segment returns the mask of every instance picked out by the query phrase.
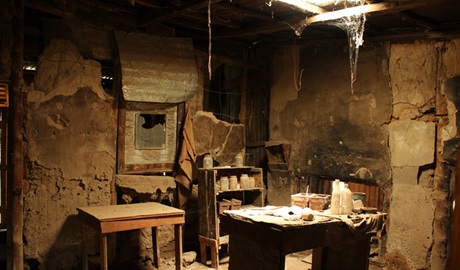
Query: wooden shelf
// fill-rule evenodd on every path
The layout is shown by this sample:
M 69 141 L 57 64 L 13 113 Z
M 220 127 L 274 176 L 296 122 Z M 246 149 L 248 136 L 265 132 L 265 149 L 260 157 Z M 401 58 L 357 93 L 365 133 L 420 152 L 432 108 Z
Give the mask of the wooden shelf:
M 220 230 L 218 204 L 219 201 L 236 199 L 241 201 L 241 207 L 248 205 L 263 207 L 265 199 L 265 188 L 263 182 L 263 169 L 244 165 L 243 167 L 216 167 L 208 169 L 198 169 L 198 195 L 199 225 L 200 249 L 205 251 L 205 245 L 210 247 L 214 250 L 216 245 L 219 247 L 224 244 L 228 244 L 228 241 L 222 241 L 223 234 Z M 216 190 L 216 181 L 225 176 L 229 177 L 235 175 L 239 180 L 242 173 L 254 177 L 256 187 L 252 188 L 225 190 Z M 215 251 L 211 251 L 212 266 L 218 265 L 218 256 Z

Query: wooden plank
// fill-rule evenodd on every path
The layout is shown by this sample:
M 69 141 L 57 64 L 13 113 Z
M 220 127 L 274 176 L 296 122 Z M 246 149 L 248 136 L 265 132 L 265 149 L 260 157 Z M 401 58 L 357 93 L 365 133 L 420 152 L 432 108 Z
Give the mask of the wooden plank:
M 77 208 L 78 211 L 83 212 L 95 218 L 100 221 L 113 221 L 128 220 L 144 218 L 149 217 L 160 217 L 171 216 L 184 215 L 185 212 L 183 210 L 161 204 L 154 202 L 149 203 L 139 203 L 135 204 L 115 205 L 101 206 L 87 207 L 83 207 Z
M 314 23 L 324 22 L 328 21 L 335 20 L 345 17 L 355 15 L 366 13 L 374 13 L 378 12 L 381 14 L 395 13 L 401 11 L 440 3 L 445 1 L 414 1 L 413 3 L 398 5 L 392 2 L 388 2 L 362 5 L 328 12 L 316 15 L 306 19 L 300 24 L 306 25 L 310 25 Z
M 217 172 L 214 170 L 198 170 L 198 199 L 199 221 L 199 234 L 207 238 L 216 239 L 219 237 L 217 228 L 218 224 L 218 219 L 216 206 L 217 202 L 216 200 L 215 179 L 217 177 Z
M 300 1 L 284 0 L 272 0 L 272 2 L 280 2 L 290 5 L 288 6 L 293 6 L 294 8 L 299 10 L 305 13 L 312 13 L 319 14 L 328 12 L 329 11 L 320 7 L 309 3 L 305 1 L 301 2 Z
M 107 222 L 101 222 L 101 231 L 105 233 L 109 233 L 123 231 L 153 227 L 164 225 L 179 224 L 185 222 L 184 216 L 173 216 L 169 217 L 159 217 L 145 218 L 134 220 L 111 221 Z

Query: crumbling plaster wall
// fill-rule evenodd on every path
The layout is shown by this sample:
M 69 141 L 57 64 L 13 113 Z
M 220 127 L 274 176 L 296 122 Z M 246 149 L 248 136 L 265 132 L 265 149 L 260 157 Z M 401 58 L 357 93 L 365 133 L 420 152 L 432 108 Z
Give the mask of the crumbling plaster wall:
M 370 174 L 360 181 L 372 181 L 382 186 L 386 192 L 384 210 L 389 212 L 387 225 L 388 237 L 384 249 L 387 269 L 443 269 L 447 253 L 446 245 L 449 222 L 451 165 L 458 145 L 457 108 L 460 104 L 455 87 L 459 85 L 450 79 L 459 76 L 460 46 L 459 40 L 444 42 L 418 42 L 407 44 L 366 45 L 360 49 L 357 78 L 352 95 L 350 87 L 347 51 L 334 50 L 329 47 L 300 49 L 286 46 L 275 55 L 270 114 L 270 140 L 287 140 L 292 143 L 291 166 L 295 173 L 308 173 L 345 179 L 358 168 L 365 168 Z M 302 89 L 296 90 L 295 81 L 299 79 L 303 68 Z M 294 61 L 298 55 L 301 60 Z
M 40 57 L 35 82 L 29 88 L 27 95 L 27 117 L 25 121 L 25 156 L 27 171 L 24 181 L 24 247 L 26 264 L 32 269 L 78 269 L 81 265 L 81 240 L 80 225 L 76 216 L 78 207 L 96 205 L 107 205 L 111 203 L 116 151 L 116 113 L 112 98 L 105 93 L 100 84 L 101 76 L 99 63 L 91 60 L 85 60 L 81 57 L 73 44 L 63 40 L 53 40 Z M 98 248 L 96 243 L 88 248 L 94 254 Z
M 450 195 L 450 182 L 453 163 L 448 162 L 455 159 L 446 154 L 456 152 L 458 141 L 458 130 L 456 123 L 457 108 L 460 104 L 457 99 L 445 93 L 444 83 L 459 75 L 460 71 L 454 63 L 460 59 L 458 55 L 459 40 L 444 42 L 419 42 L 411 44 L 392 44 L 390 48 L 390 60 L 389 71 L 391 79 L 393 98 L 393 121 L 388 125 L 390 138 L 391 162 L 393 174 L 393 184 L 389 211 L 390 217 L 387 246 L 387 259 L 390 264 L 396 264 L 401 269 L 444 269 L 447 253 L 446 247 L 449 224 Z M 413 240 L 417 235 L 417 241 Z

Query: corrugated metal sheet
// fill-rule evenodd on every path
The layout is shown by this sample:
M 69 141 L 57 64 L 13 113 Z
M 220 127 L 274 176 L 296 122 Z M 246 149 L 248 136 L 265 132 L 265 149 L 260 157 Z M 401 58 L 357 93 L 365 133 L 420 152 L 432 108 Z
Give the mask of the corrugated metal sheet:
M 165 103 L 177 103 L 189 100 L 193 97 L 197 89 L 198 83 L 198 76 L 195 58 L 193 51 L 193 46 L 192 39 L 186 38 L 161 37 L 135 33 L 116 32 L 116 36 L 119 52 L 122 75 L 122 90 L 124 99 L 128 101 Z

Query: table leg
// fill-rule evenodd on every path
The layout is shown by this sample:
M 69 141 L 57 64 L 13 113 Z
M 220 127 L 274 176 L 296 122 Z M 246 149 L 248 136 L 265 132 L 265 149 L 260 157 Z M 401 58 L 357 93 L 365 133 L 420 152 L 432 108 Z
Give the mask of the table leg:
M 103 270 L 108 270 L 108 266 L 107 249 L 107 234 L 100 233 L 100 269 Z
M 175 254 L 176 266 L 176 270 L 178 270 L 182 269 L 182 224 L 176 224 L 174 225 L 175 237 Z
M 160 256 L 159 255 L 158 236 L 158 228 L 156 227 L 152 227 L 152 242 L 153 258 L 154 266 L 157 268 L 159 268 L 159 260 Z
M 82 223 L 81 224 L 81 229 L 83 241 L 82 242 L 82 269 L 84 270 L 88 270 L 88 260 L 87 241 L 87 228 L 86 224 Z
M 322 248 L 320 247 L 318 248 L 314 248 L 312 252 L 312 270 L 321 270 L 322 260 Z

